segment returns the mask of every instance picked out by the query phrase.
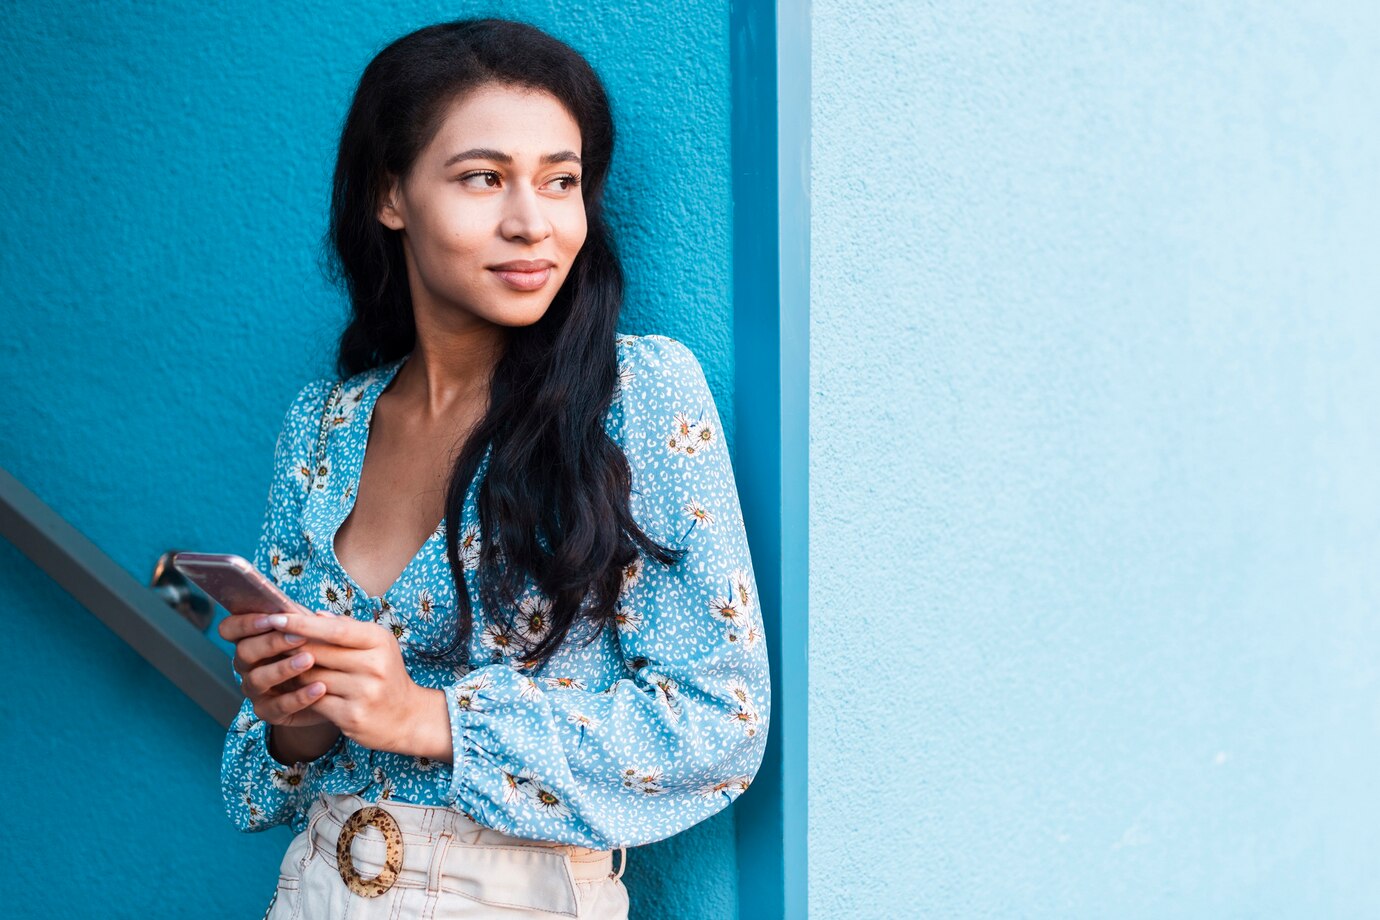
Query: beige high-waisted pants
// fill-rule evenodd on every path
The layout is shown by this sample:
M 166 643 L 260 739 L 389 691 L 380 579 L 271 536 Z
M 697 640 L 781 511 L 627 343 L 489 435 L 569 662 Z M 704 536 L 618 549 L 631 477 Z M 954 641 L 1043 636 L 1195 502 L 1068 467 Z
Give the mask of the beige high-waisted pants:
M 527 920 L 565 918 L 580 920 L 628 920 L 628 892 L 621 881 L 625 850 L 615 873 L 612 852 L 513 837 L 476 823 L 455 809 L 389 801 L 371 803 L 356 795 L 329 795 L 320 793 L 308 812 L 309 825 L 291 841 L 281 863 L 278 885 L 264 920 L 399 920 L 413 917 L 428 920 Z M 344 870 L 337 854 L 342 833 L 346 838 Z

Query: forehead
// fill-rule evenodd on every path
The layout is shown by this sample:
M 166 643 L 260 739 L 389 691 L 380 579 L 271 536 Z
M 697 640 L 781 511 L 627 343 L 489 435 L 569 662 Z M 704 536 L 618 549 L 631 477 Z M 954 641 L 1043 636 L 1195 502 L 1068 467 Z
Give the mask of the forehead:
M 487 84 L 451 103 L 425 155 L 446 158 L 461 150 L 476 147 L 492 148 L 513 156 L 516 161 L 535 161 L 544 154 L 567 149 L 581 155 L 581 134 L 577 123 L 559 100 L 548 92 L 526 88 Z

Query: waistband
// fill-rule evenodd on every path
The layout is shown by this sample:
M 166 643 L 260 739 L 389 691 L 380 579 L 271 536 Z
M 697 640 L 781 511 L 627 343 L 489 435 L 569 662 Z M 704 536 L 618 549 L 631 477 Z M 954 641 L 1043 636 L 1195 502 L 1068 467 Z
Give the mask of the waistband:
M 476 878 L 511 875 L 515 864 L 524 871 L 564 879 L 578 880 L 621 878 L 627 860 L 624 847 L 616 874 L 613 869 L 613 851 L 518 837 L 479 824 L 457 809 L 385 800 L 371 802 L 356 794 L 319 794 L 310 807 L 307 834 L 311 845 L 308 853 L 318 853 L 339 873 L 341 864 L 336 855 L 340 838 L 350 824 L 347 859 L 359 876 L 387 878 L 382 874 L 390 862 L 397 868 L 394 884 L 405 887 L 450 889 L 470 893 Z M 372 806 L 383 810 L 396 826 L 401 841 L 390 841 L 392 830 L 351 820 L 351 816 Z

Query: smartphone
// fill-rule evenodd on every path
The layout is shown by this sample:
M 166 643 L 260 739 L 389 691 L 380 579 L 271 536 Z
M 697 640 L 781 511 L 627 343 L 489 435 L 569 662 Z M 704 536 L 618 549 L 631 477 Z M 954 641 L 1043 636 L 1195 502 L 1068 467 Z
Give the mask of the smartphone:
M 317 612 L 308 609 L 293 601 L 247 560 L 235 554 L 179 552 L 173 556 L 172 565 L 232 614 Z

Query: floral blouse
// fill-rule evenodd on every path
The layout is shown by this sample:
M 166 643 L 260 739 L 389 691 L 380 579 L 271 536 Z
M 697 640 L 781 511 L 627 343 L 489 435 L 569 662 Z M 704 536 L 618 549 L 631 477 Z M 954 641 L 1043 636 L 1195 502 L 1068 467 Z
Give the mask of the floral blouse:
M 324 460 L 309 488 L 323 410 L 334 381 L 323 378 L 304 385 L 287 411 L 277 442 L 264 526 L 252 561 L 298 604 L 383 624 L 394 632 L 413 681 L 446 693 L 454 764 L 365 748 L 343 736 L 314 761 L 283 765 L 267 751 L 269 724 L 257 718 L 247 698 L 225 740 L 220 779 L 227 813 L 238 829 L 251 832 L 286 823 L 300 833 L 318 792 L 457 808 L 479 823 L 516 836 L 605 849 L 644 844 L 676 834 L 724 809 L 749 786 L 764 756 L 770 701 L 768 661 L 754 577 L 735 481 L 717 410 L 698 359 L 682 342 L 661 335 L 621 335 L 616 339 L 621 378 L 605 426 L 627 455 L 632 472 L 631 512 L 651 538 L 689 550 L 677 564 L 666 567 L 642 553 L 625 571 L 616 624 L 587 645 L 568 640 L 542 668 L 523 669 L 506 622 L 530 640 L 542 636 L 549 604 L 529 578 L 515 616 L 496 618 L 481 605 L 475 580 L 478 551 L 476 490 L 490 459 L 486 451 L 463 507 L 462 561 L 475 608 L 469 667 L 446 668 L 417 657 L 416 650 L 438 651 L 452 636 L 457 601 L 446 555 L 444 521 L 381 597 L 370 597 L 334 556 L 334 536 L 354 506 L 374 404 L 407 356 L 348 379 L 330 413 Z

